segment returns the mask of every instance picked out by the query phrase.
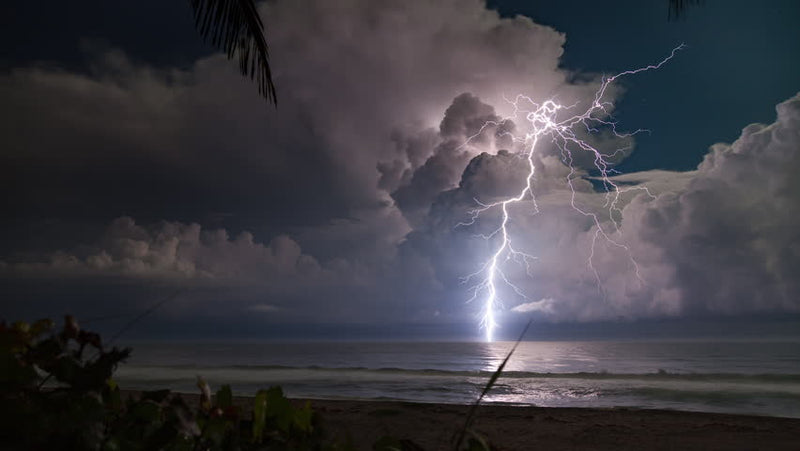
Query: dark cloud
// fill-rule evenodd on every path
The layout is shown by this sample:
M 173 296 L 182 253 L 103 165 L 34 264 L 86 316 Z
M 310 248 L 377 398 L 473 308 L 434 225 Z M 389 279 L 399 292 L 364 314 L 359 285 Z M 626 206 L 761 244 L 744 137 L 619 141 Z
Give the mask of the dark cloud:
M 439 127 L 439 143 L 424 163 L 415 168 L 412 163 L 413 172 L 406 184 L 401 186 L 391 194 L 397 205 L 412 225 L 418 225 L 421 217 L 425 215 L 438 194 L 455 186 L 473 153 L 477 150 L 494 148 L 499 131 L 497 126 L 486 126 L 487 123 L 498 122 L 502 119 L 495 114 L 494 108 L 482 102 L 475 96 L 465 93 L 456 97 L 446 111 Z M 414 154 L 408 156 L 408 161 L 412 162 L 415 158 Z M 415 152 L 414 146 L 407 149 Z
M 566 72 L 557 68 L 565 37 L 524 17 L 502 19 L 478 0 L 445 2 L 408 4 L 389 1 L 340 3 L 335 6 L 319 1 L 263 3 L 262 7 L 281 91 L 281 106 L 274 112 L 252 93 L 252 88 L 221 55 L 202 59 L 186 70 L 155 68 L 128 60 L 123 53 L 86 47 L 92 66 L 84 73 L 65 72 L 46 65 L 14 69 L 1 75 L 3 131 L 8 143 L 2 157 L 2 190 L 16 194 L 5 198 L 3 208 L 10 216 L 28 221 L 57 219 L 76 228 L 89 217 L 102 223 L 123 215 L 153 221 L 162 219 L 196 222 L 268 235 L 349 218 L 385 204 L 399 184 L 396 175 L 381 181 L 380 163 L 392 165 L 399 145 L 405 156 L 394 172 L 414 171 L 434 150 L 424 131 L 437 126 L 445 109 L 457 95 L 467 91 L 502 104 L 502 94 L 524 89 L 540 96 L 555 90 L 577 98 L 588 92 L 587 85 L 569 85 Z M 6 252 L 21 250 L 9 239 L 2 244 Z
M 278 223 L 283 216 L 294 221 L 318 221 L 342 208 L 333 187 L 326 186 L 331 195 L 324 202 L 312 193 L 331 183 L 324 156 L 309 150 L 319 145 L 317 139 L 301 137 L 271 153 L 275 138 L 262 124 L 270 124 L 269 112 L 247 95 L 233 72 L 221 71 L 203 87 L 198 85 L 203 72 L 198 62 L 198 74 L 178 71 L 158 70 L 131 63 L 122 53 L 114 52 L 102 55 L 90 76 L 39 68 L 18 69 L 2 76 L 3 114 L 7 146 L 3 154 L 2 189 L 15 194 L 4 198 L 3 209 L 14 217 L 80 219 L 99 216 L 103 222 L 123 214 L 152 219 L 168 218 L 205 221 L 217 213 L 232 214 L 235 228 L 262 224 L 265 215 L 274 216 L 269 220 Z M 232 84 L 238 88 L 218 99 L 200 98 L 199 93 L 214 86 Z M 286 190 L 295 180 L 290 171 L 299 166 L 305 171 L 304 189 Z M 219 113 L 226 101 L 235 118 Z M 310 207 L 302 210 L 294 208 L 296 202 Z M 238 109 L 232 105 L 241 100 Z
M 89 277 L 102 271 L 128 277 L 169 278 L 218 274 L 211 262 L 219 256 L 231 270 L 271 280 L 272 266 L 245 253 L 214 254 L 232 248 L 266 253 L 275 238 L 287 233 L 318 261 L 355 268 L 349 277 L 379 287 L 387 277 L 396 246 L 410 228 L 390 197 L 434 152 L 444 136 L 435 131 L 446 108 L 463 91 L 499 100 L 505 91 L 514 92 L 536 79 L 535 93 L 561 90 L 576 97 L 587 91 L 586 85 L 568 85 L 568 74 L 558 68 L 564 36 L 525 18 L 502 19 L 478 0 L 411 4 L 389 1 L 317 2 L 278 2 L 261 4 L 282 95 L 280 109 L 271 111 L 221 55 L 203 58 L 187 69 L 156 68 L 127 58 L 124 53 L 89 45 L 84 48 L 92 65 L 80 74 L 43 65 L 12 69 L 2 74 L 0 116 L 6 143 L 2 156 L 1 189 L 14 195 L 4 197 L 3 210 L 14 220 L 3 221 L 2 248 L 5 266 L 26 262 L 41 273 L 73 271 Z M 106 224 L 127 215 L 152 232 L 165 225 L 228 230 L 234 238 L 249 230 L 252 240 L 223 239 L 215 246 L 184 244 L 214 256 L 196 260 L 179 250 L 170 264 L 169 250 L 152 235 L 134 241 L 141 248 L 126 249 L 98 237 Z M 389 302 L 379 289 L 363 289 L 353 302 Z M 456 183 L 461 169 L 451 167 L 449 183 Z M 146 248 L 147 255 L 138 259 L 125 253 Z M 35 229 L 42 238 L 34 239 L 27 232 Z M 402 157 L 394 169 L 389 169 L 398 154 Z
M 498 227 L 498 211 L 489 209 L 470 225 L 473 209 L 519 192 L 527 174 L 527 162 L 509 133 L 525 135 L 524 120 L 503 121 L 514 110 L 503 97 L 522 92 L 537 100 L 556 96 L 566 104 L 592 99 L 597 79 L 575 76 L 558 67 L 565 36 L 522 17 L 502 19 L 478 0 L 409 3 L 388 0 L 333 2 L 306 1 L 262 3 L 281 94 L 280 109 L 271 111 L 221 55 L 203 58 L 186 70 L 158 69 L 128 60 L 120 51 L 96 53 L 94 68 L 81 74 L 40 66 L 14 69 L 0 75 L 2 131 L 8 144 L 0 156 L 0 188 L 9 194 L 1 206 L 13 220 L 2 221 L 0 272 L 6 280 L 48 278 L 86 284 L 132 281 L 141 286 L 192 286 L 174 312 L 213 311 L 217 303 L 235 303 L 237 314 L 338 321 L 472 321 L 480 306 L 465 304 L 471 283 L 461 279 L 479 270 L 494 242 L 480 238 Z M 530 201 L 513 208 L 510 227 L 516 247 L 536 257 L 528 267 L 507 262 L 505 274 L 520 287 L 524 297 L 504 288 L 505 316 L 535 315 L 554 320 L 587 320 L 760 311 L 797 311 L 800 289 L 791 269 L 800 267 L 797 160 L 800 100 L 796 97 L 780 105 L 776 124 L 748 127 L 733 145 L 716 145 L 695 172 L 650 171 L 613 178 L 623 188 L 617 213 L 609 212 L 607 194 L 598 191 L 592 155 L 575 151 L 573 172 L 553 142 L 541 142 L 533 157 L 537 210 Z M 607 128 L 596 134 L 580 131 L 616 164 L 629 154 L 634 141 L 612 136 Z M 629 251 L 599 238 L 596 222 L 571 208 L 571 203 L 597 215 L 602 231 Z M 621 94 L 609 91 L 608 101 Z

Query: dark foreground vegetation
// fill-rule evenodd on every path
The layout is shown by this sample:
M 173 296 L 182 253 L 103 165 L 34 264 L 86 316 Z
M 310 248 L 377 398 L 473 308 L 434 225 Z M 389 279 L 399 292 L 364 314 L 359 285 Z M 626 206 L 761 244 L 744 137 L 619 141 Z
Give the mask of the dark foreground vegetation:
M 347 450 L 356 449 L 348 437 L 331 437 L 326 434 L 321 416 L 308 403 L 298 407 L 285 397 L 279 386 L 261 390 L 254 394 L 252 408 L 245 412 L 234 403 L 231 388 L 223 385 L 213 397 L 207 383 L 198 378 L 199 403 L 190 406 L 183 397 L 167 390 L 151 391 L 124 397 L 112 376 L 116 367 L 131 354 L 130 348 L 104 347 L 99 334 L 80 329 L 75 319 L 67 315 L 62 330 L 56 330 L 54 321 L 47 319 L 30 324 L 22 322 L 0 323 L 0 446 L 4 449 L 33 450 L 318 450 Z M 421 450 L 412 440 L 387 437 L 379 438 L 371 447 L 375 450 Z M 453 444 L 454 449 L 488 450 L 486 443 L 465 428 Z
M 308 402 L 287 399 L 278 386 L 259 391 L 252 397 L 233 396 L 230 387 L 224 386 L 212 396 L 209 386 L 199 378 L 197 394 L 174 394 L 167 390 L 139 392 L 121 390 L 111 377 L 117 367 L 132 351 L 104 345 L 99 335 L 80 329 L 74 319 L 67 317 L 62 328 L 57 330 L 54 321 L 44 320 L 29 324 L 0 322 L 0 450 L 378 450 L 472 450 L 587 449 L 607 451 L 632 450 L 736 450 L 747 449 L 798 450 L 800 419 L 659 410 L 521 407 L 493 405 L 477 407 L 503 371 L 503 362 L 472 406 L 361 401 L 314 401 L 314 410 Z M 480 437 L 491 437 L 491 446 Z

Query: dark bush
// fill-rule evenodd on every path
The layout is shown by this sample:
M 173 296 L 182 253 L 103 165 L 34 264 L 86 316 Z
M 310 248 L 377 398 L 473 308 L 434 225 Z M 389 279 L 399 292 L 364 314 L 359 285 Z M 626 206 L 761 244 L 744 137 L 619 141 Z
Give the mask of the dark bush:
M 63 328 L 56 332 L 53 320 L 40 320 L 32 324 L 17 322 L 10 325 L 0 321 L 0 442 L 6 450 L 186 450 L 353 450 L 353 445 L 327 440 L 323 435 L 319 417 L 308 403 L 298 408 L 285 397 L 280 387 L 259 390 L 253 399 L 253 410 L 246 418 L 235 403 L 231 388 L 223 385 L 212 399 L 210 387 L 199 377 L 200 401 L 198 406 L 189 406 L 183 398 L 166 390 L 144 392 L 125 400 L 112 376 L 117 366 L 131 354 L 130 348 L 105 348 L 98 334 L 81 330 L 73 316 L 66 316 Z M 380 451 L 414 451 L 423 449 L 411 440 L 383 437 L 372 448 Z M 468 450 L 488 450 L 488 445 L 475 435 L 464 441 L 464 433 L 471 435 L 469 418 L 455 447 L 461 448 L 462 441 Z M 501 368 L 483 393 L 488 390 L 499 375 Z

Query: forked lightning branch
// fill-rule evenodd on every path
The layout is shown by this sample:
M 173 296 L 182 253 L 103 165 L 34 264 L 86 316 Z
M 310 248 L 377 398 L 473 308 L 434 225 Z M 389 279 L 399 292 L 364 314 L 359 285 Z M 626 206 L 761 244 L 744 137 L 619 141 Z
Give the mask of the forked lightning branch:
M 486 204 L 478 202 L 478 207 L 470 211 L 470 219 L 458 225 L 473 225 L 480 215 L 490 210 L 498 209 L 500 213 L 500 222 L 497 228 L 482 238 L 498 241 L 494 251 L 478 271 L 465 277 L 464 282 L 480 280 L 471 287 L 472 296 L 469 301 L 482 300 L 481 327 L 485 330 L 486 341 L 493 342 L 495 330 L 498 326 L 496 315 L 500 306 L 499 287 L 503 284 L 523 299 L 527 299 L 524 292 L 505 275 L 504 268 L 508 262 L 525 265 L 529 269 L 536 257 L 515 247 L 513 237 L 509 234 L 510 206 L 516 203 L 529 202 L 534 213 L 539 211 L 533 186 L 535 177 L 535 151 L 542 140 L 550 140 L 559 150 L 563 161 L 570 169 L 565 181 L 571 192 L 570 204 L 575 211 L 587 217 L 594 222 L 594 231 L 587 264 L 600 285 L 600 277 L 593 264 L 595 246 L 598 240 L 623 249 L 627 252 L 638 278 L 638 267 L 626 245 L 613 237 L 603 226 L 597 214 L 576 205 L 576 193 L 573 182 L 578 173 L 574 165 L 574 152 L 587 152 L 592 157 L 599 181 L 606 191 L 605 206 L 608 210 L 612 229 L 620 230 L 614 218 L 620 214 L 620 195 L 623 191 L 610 177 L 615 174 L 612 161 L 616 154 L 604 154 L 576 133 L 580 129 L 592 132 L 601 128 L 611 130 L 617 137 L 627 137 L 636 133 L 622 134 L 617 132 L 614 121 L 609 119 L 612 102 L 604 100 L 608 87 L 621 77 L 659 68 L 673 58 L 677 51 L 684 49 L 682 44 L 672 50 L 668 56 L 656 64 L 622 72 L 603 79 L 589 106 L 576 112 L 581 104 L 563 105 L 552 99 L 539 103 L 522 94 L 509 101 L 515 109 L 510 116 L 499 121 L 491 121 L 484 124 L 480 131 L 468 139 L 466 143 L 478 136 L 488 127 L 499 126 L 508 121 L 527 123 L 527 132 L 523 135 L 510 135 L 514 142 L 521 144 L 523 151 L 521 156 L 527 160 L 527 178 L 517 195 L 501 201 Z

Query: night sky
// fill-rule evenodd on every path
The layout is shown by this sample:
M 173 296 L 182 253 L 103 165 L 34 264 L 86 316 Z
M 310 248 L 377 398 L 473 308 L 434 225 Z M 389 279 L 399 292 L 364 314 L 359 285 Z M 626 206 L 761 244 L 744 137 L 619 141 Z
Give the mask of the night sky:
M 668 21 L 667 2 L 501 1 L 451 0 L 432 2 L 302 0 L 260 3 L 278 94 L 277 109 L 258 96 L 255 85 L 239 75 L 235 64 L 205 44 L 195 29 L 188 1 L 3 2 L 0 66 L 0 188 L 4 192 L 0 222 L 0 306 L 4 319 L 58 316 L 69 311 L 111 329 L 163 299 L 171 299 L 138 325 L 137 334 L 339 337 L 356 336 L 478 338 L 479 302 L 470 302 L 470 285 L 461 279 L 481 268 L 493 244 L 476 236 L 496 228 L 499 216 L 490 211 L 471 227 L 459 227 L 476 205 L 516 194 L 525 176 L 515 145 L 496 127 L 480 128 L 512 113 L 506 98 L 521 93 L 541 102 L 552 97 L 567 105 L 591 100 L 602 77 L 656 63 L 682 43 L 686 47 L 661 69 L 621 79 L 606 95 L 619 131 L 649 130 L 623 140 L 604 131 L 586 138 L 603 151 L 626 150 L 613 159 L 620 187 L 649 187 L 652 197 L 636 189 L 625 195 L 618 217 L 603 217 L 604 227 L 616 220 L 622 227 L 612 235 L 630 251 L 603 242 L 592 247 L 595 225 L 570 207 L 566 165 L 556 147 L 546 142 L 536 150 L 538 215 L 523 205 L 511 227 L 519 247 L 537 258 L 528 269 L 509 263 L 506 273 L 526 297 L 504 290 L 499 336 L 510 337 L 531 317 L 542 334 L 604 336 L 652 329 L 658 323 L 665 334 L 721 333 L 726 330 L 785 333 L 800 312 L 800 178 L 800 3 L 790 0 L 762 2 L 709 0 L 690 7 L 680 19 Z M 604 199 L 589 157 L 575 159 L 577 203 L 588 211 L 602 212 Z M 599 284 L 587 263 L 593 248 Z

